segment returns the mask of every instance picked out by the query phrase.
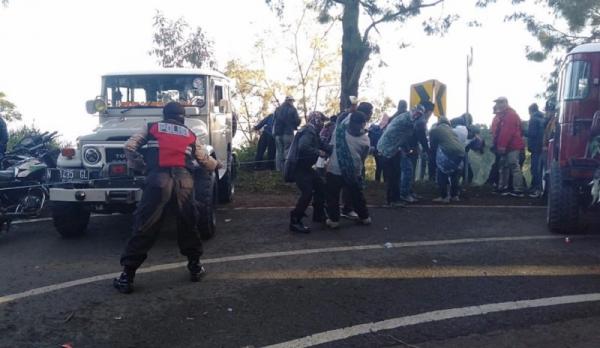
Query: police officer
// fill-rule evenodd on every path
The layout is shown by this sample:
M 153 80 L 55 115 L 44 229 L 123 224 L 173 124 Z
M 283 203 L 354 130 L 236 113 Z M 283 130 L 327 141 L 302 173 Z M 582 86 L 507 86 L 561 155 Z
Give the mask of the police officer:
M 192 174 L 195 160 L 208 171 L 212 172 L 219 166 L 218 162 L 210 156 L 191 130 L 184 125 L 185 108 L 177 102 L 169 102 L 163 109 L 164 121 L 149 124 L 145 130 L 132 136 L 125 144 L 125 151 L 129 166 L 139 169 L 144 167 L 147 172 L 146 184 L 144 188 L 142 198 L 134 215 L 133 234 L 128 241 L 120 261 L 124 268 L 122 274 L 113 280 L 114 288 L 123 293 L 132 293 L 133 283 L 136 271 L 144 261 L 157 236 L 165 209 L 169 203 L 175 204 L 177 214 L 177 229 L 180 252 L 188 258 L 188 269 L 190 273 L 190 281 L 197 282 L 206 273 L 199 260 L 202 253 L 202 244 L 196 229 L 196 212 L 194 202 L 194 182 Z M 143 158 L 138 151 L 142 145 L 148 145 L 146 154 Z

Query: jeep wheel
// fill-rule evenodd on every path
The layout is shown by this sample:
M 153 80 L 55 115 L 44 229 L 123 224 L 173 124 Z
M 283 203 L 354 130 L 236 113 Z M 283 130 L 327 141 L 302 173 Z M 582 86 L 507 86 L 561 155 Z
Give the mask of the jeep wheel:
M 216 220 L 217 185 L 216 183 L 217 173 L 211 173 L 210 175 L 203 170 L 197 170 L 195 177 L 195 193 L 198 218 L 197 227 L 201 237 L 203 240 L 207 240 L 213 237 L 216 232 Z
M 237 168 L 237 159 L 235 155 L 230 153 L 229 158 L 229 163 L 227 171 L 223 177 L 219 180 L 218 185 L 218 193 L 219 203 L 228 203 L 232 202 L 235 190 L 235 184 L 234 184 Z
M 548 200 L 547 211 L 547 223 L 551 232 L 565 234 L 576 233 L 579 226 L 579 209 L 577 189 L 570 183 L 563 180 L 558 163 L 554 162 L 552 165 L 549 176 Z
M 90 218 L 90 211 L 83 205 L 79 203 L 63 202 L 53 202 L 51 209 L 54 225 L 59 234 L 64 238 L 73 238 L 82 236 L 85 232 Z

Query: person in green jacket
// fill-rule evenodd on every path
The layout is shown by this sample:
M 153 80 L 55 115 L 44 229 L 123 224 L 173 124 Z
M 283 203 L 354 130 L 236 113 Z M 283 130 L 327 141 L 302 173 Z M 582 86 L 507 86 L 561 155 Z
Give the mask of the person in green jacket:
M 445 203 L 452 201 L 459 201 L 459 179 L 465 156 L 465 147 L 453 130 L 447 118 L 442 116 L 436 125 L 434 125 L 430 131 L 430 141 L 431 149 L 436 149 L 437 180 L 440 193 L 440 197 L 435 199 L 434 202 Z M 450 196 L 448 193 L 448 185 L 450 182 Z

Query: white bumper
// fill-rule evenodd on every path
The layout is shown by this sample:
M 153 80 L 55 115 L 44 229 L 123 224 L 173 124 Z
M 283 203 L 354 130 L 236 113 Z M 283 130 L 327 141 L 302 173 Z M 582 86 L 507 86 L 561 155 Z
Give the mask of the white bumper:
M 132 204 L 141 201 L 142 190 L 138 188 L 124 188 L 120 189 L 108 188 L 103 188 L 93 189 L 91 188 L 75 189 L 50 188 L 50 201 L 70 202 L 91 203 L 101 204 L 120 203 Z

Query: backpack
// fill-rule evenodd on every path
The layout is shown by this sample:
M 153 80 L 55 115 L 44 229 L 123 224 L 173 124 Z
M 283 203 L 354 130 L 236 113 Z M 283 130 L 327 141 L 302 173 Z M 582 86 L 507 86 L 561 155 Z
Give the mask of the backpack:
M 298 145 L 300 137 L 303 135 L 304 131 L 302 130 L 296 133 L 291 144 L 288 152 L 286 155 L 283 171 L 283 175 L 285 183 L 295 183 L 295 174 L 298 161 Z

